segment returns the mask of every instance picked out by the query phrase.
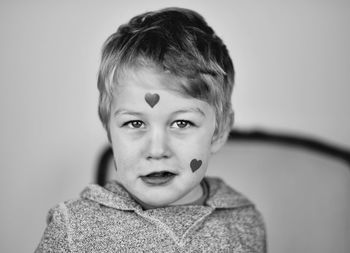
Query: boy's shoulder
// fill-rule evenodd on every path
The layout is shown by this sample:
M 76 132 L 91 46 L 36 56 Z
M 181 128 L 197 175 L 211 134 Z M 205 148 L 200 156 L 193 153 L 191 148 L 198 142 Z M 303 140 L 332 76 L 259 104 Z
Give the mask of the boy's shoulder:
M 78 198 L 67 200 L 56 205 L 49 210 L 47 217 L 47 224 L 51 223 L 55 226 L 68 228 L 77 227 L 85 228 L 85 232 L 95 226 L 94 224 L 103 224 L 109 221 L 113 221 L 116 224 L 123 223 L 125 216 L 128 212 L 125 211 L 133 210 L 133 202 L 127 197 L 127 193 L 120 189 L 115 188 L 121 187 L 114 184 L 109 184 L 104 187 L 94 184 L 90 184 L 83 190 Z M 110 185 L 114 185 L 111 189 Z
M 60 211 L 62 213 L 69 213 L 69 215 L 82 213 L 97 212 L 102 210 L 106 208 L 111 208 L 126 211 L 133 210 L 138 207 L 129 195 L 120 185 L 113 181 L 112 181 L 103 186 L 95 184 L 90 184 L 84 188 L 79 197 L 61 202 L 50 210 L 50 214 L 56 211 Z

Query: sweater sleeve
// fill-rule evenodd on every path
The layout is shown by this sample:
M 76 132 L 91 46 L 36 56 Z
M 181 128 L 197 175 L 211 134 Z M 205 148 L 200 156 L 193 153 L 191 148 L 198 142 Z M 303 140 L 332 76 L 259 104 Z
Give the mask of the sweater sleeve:
M 40 243 L 34 253 L 65 252 L 70 252 L 69 241 L 70 241 L 68 227 L 67 223 L 68 219 L 68 210 L 65 204 L 63 203 L 51 209 L 48 214 L 47 219 L 47 226 L 42 237 Z
M 265 226 L 261 213 L 252 207 L 244 211 L 242 226 L 240 228 L 240 239 L 245 248 L 243 252 L 266 253 L 267 251 L 266 231 Z

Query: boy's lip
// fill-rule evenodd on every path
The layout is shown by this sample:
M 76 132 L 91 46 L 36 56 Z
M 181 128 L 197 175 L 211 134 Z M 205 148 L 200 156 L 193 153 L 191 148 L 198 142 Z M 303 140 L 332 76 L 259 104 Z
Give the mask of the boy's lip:
M 147 184 L 153 186 L 157 186 L 164 185 L 170 182 L 177 174 L 173 173 L 169 171 L 158 171 L 156 172 L 151 172 L 144 176 L 140 176 L 141 180 Z
M 168 170 L 161 170 L 157 171 L 153 171 L 146 174 L 145 173 L 139 177 L 150 177 L 155 176 L 153 177 L 160 176 L 162 175 L 160 174 L 164 174 L 168 173 L 172 174 L 177 175 L 178 173 Z

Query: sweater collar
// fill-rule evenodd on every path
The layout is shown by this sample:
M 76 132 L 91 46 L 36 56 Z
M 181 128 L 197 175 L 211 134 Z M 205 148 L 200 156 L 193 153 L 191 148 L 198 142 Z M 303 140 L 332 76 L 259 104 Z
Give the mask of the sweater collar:
M 212 178 L 208 177 L 204 179 L 207 181 L 209 188 L 209 196 L 206 202 L 206 205 L 210 206 L 216 209 L 225 208 L 239 208 L 245 206 L 253 206 L 253 203 L 242 194 L 239 192 L 231 188 L 231 187 L 224 183 L 224 181 L 218 178 Z
M 108 183 L 103 187 L 93 184 L 85 188 L 81 194 L 82 198 L 88 199 L 103 205 L 113 208 L 126 211 L 140 211 L 143 209 L 141 207 L 121 185 L 114 181 Z M 205 180 L 209 188 L 209 195 L 206 201 L 205 205 L 211 207 L 215 209 L 230 208 L 240 208 L 238 207 L 253 205 L 249 200 L 240 193 L 234 190 L 223 182 L 220 178 L 211 178 L 207 177 L 203 180 Z

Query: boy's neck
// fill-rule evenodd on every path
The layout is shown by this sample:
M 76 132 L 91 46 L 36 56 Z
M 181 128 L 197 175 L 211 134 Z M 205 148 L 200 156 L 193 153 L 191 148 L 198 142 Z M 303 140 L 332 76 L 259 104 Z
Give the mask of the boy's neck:
M 192 203 L 195 202 L 202 197 L 204 192 L 202 184 L 202 182 L 198 185 L 191 191 L 186 195 L 177 201 L 174 202 L 170 204 L 170 206 L 187 205 Z
M 203 181 L 192 191 L 188 194 L 186 195 L 178 201 L 175 202 L 170 204 L 169 206 L 173 206 L 190 205 L 203 205 L 208 195 L 208 187 L 205 182 L 205 180 L 201 180 Z M 132 194 L 132 196 L 136 202 L 142 206 L 143 210 L 147 210 L 151 209 L 160 208 L 160 207 L 153 206 L 146 203 L 145 203 L 134 196 Z

